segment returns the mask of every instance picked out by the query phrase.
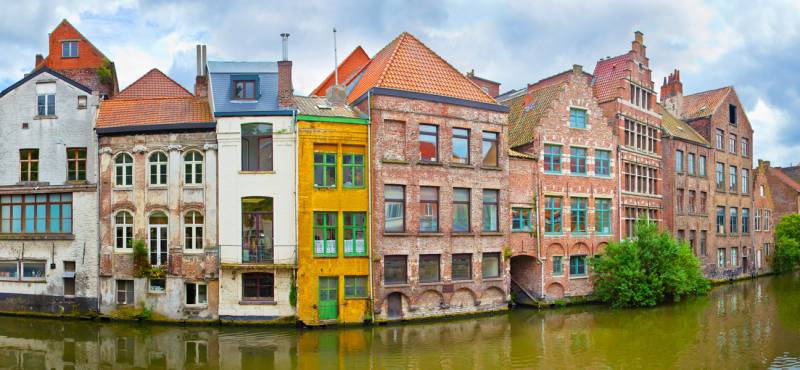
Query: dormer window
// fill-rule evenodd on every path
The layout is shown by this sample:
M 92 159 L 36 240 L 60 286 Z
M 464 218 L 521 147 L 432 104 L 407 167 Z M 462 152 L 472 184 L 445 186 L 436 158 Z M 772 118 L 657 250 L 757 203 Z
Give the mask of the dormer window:
M 256 100 L 256 80 L 237 80 L 233 82 L 233 99 L 238 100 Z
M 62 41 L 62 58 L 78 58 L 78 41 Z

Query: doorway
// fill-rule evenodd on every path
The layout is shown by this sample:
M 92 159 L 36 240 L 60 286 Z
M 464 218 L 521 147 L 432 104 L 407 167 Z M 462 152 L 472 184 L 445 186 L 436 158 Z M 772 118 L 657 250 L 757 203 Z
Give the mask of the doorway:
M 402 317 L 402 294 L 397 292 L 391 293 L 388 297 L 388 317 L 391 319 L 396 319 Z
M 338 318 L 338 277 L 320 277 L 319 282 L 319 300 L 318 304 L 319 312 L 319 320 L 334 320 Z

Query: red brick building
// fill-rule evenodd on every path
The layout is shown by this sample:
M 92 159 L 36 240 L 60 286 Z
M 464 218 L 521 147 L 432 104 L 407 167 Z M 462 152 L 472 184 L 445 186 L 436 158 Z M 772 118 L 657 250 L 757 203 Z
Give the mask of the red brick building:
M 637 31 L 628 52 L 618 56 L 599 60 L 595 66 L 593 86 L 595 96 L 609 124 L 616 129 L 620 150 L 617 159 L 620 181 L 619 213 L 621 237 L 632 237 L 637 219 L 646 218 L 660 223 L 662 219 L 662 198 L 661 115 L 656 112 L 656 94 L 642 33 Z
M 429 317 L 507 309 L 509 293 L 508 266 L 503 254 L 511 227 L 508 184 L 507 108 L 501 105 L 412 35 L 404 32 L 375 55 L 352 81 L 348 102 L 371 115 L 372 213 L 372 238 L 374 297 L 374 320 L 380 321 Z
M 538 239 L 535 212 L 537 199 L 536 194 L 538 179 L 538 163 L 535 155 L 509 150 L 509 172 L 508 176 L 509 188 L 509 201 L 512 212 L 511 219 L 512 231 L 509 237 L 509 247 L 511 252 L 510 267 L 511 290 L 517 292 L 517 302 L 527 302 L 532 304 L 541 290 L 541 278 L 539 264 L 541 253 L 541 247 Z
M 709 167 L 714 154 L 709 143 L 690 126 L 659 105 L 659 112 L 662 116 L 662 145 L 664 176 L 662 191 L 664 202 L 663 216 L 664 224 L 676 238 L 687 242 L 703 266 L 714 265 L 716 255 L 709 252 L 709 235 L 715 231 L 711 218 L 709 204 L 713 190 Z M 669 95 L 662 89 L 662 98 Z
M 786 173 L 793 174 L 792 170 L 786 171 L 779 167 L 771 167 L 770 162 L 766 161 L 764 165 L 766 169 L 767 178 L 775 208 L 773 223 L 777 224 L 783 216 L 800 213 L 800 181 L 791 177 Z
M 118 84 L 114 64 L 97 48 L 72 25 L 65 18 L 49 35 L 49 53 L 46 58 L 36 54 L 35 70 L 46 66 L 100 93 L 102 98 L 112 96 L 118 92 Z
M 757 274 L 767 273 L 772 271 L 770 263 L 774 250 L 775 237 L 774 236 L 774 224 L 778 219 L 777 217 L 773 218 L 775 207 L 773 200 L 773 192 L 770 186 L 768 176 L 769 166 L 769 162 L 758 160 L 758 166 L 754 169 L 753 180 L 753 210 L 754 214 L 753 229 L 753 247 L 754 253 L 752 257 L 753 261 L 752 264 Z
M 581 66 L 575 65 L 572 69 L 529 85 L 524 93 L 512 95 L 503 103 L 509 105 L 509 145 L 515 150 L 538 158 L 535 170 L 538 179 L 533 183 L 538 207 L 534 213 L 537 220 L 535 234 L 539 264 L 535 265 L 537 285 L 532 290 L 535 296 L 549 300 L 588 295 L 592 290 L 587 259 L 600 253 L 609 241 L 616 240 L 618 185 L 615 127 L 610 126 L 594 96 L 591 84 L 592 76 L 582 70 Z M 524 275 L 515 269 L 514 258 L 526 255 L 513 248 L 512 277 Z M 517 187 L 526 183 L 510 181 L 511 193 L 516 194 L 527 189 Z M 512 205 L 512 218 L 526 210 Z M 512 242 L 520 229 L 516 221 L 512 226 Z M 517 285 L 528 285 L 520 279 L 514 277 Z
M 708 165 L 714 180 L 713 190 L 709 202 L 709 211 L 713 219 L 714 230 L 709 237 L 710 253 L 717 263 L 705 265 L 705 276 L 714 279 L 723 279 L 751 273 L 753 268 L 754 243 L 753 238 L 753 210 L 752 143 L 753 131 L 740 101 L 733 87 L 726 87 L 684 96 L 679 72 L 677 70 L 662 88 L 662 100 L 665 108 L 673 114 L 686 122 L 713 147 L 713 157 Z M 665 152 L 665 156 L 676 156 L 674 152 Z

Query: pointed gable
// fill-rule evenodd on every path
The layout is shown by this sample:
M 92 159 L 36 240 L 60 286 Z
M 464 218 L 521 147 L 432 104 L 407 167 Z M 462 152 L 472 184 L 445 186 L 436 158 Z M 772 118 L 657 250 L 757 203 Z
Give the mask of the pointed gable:
M 593 71 L 594 80 L 593 84 L 594 94 L 600 104 L 601 103 L 620 97 L 620 88 L 622 88 L 623 79 L 628 76 L 627 65 L 629 58 L 629 54 L 624 54 L 612 58 L 608 58 L 597 62 L 594 72 Z
M 496 101 L 446 61 L 409 33 L 404 32 L 396 38 L 379 52 L 374 57 L 354 81 L 354 85 L 348 98 L 348 102 L 352 102 L 364 95 L 369 89 L 376 87 L 435 95 L 489 104 L 497 104 Z
M 523 95 L 520 95 L 508 101 L 509 111 L 508 117 L 509 127 L 509 146 L 513 148 L 531 143 L 535 136 L 535 131 L 542 118 L 546 116 L 548 112 L 552 110 L 553 102 L 558 99 L 566 83 L 565 81 L 560 83 L 546 85 L 542 87 L 534 89 Z
M 672 137 L 679 138 L 703 146 L 710 147 L 710 144 L 697 132 L 687 123 L 679 119 L 672 114 L 660 104 L 657 104 L 658 111 L 662 116 L 662 127 L 666 134 Z
M 154 67 L 148 72 L 126 88 L 116 95 L 116 99 L 133 99 L 175 97 L 192 97 L 193 95 L 179 84 Z
M 728 86 L 716 89 L 683 96 L 683 99 L 681 105 L 681 115 L 683 119 L 690 120 L 702 117 L 712 116 L 717 109 L 731 91 L 733 87 Z
M 361 46 L 357 46 L 338 66 L 339 79 L 338 83 L 346 85 L 369 63 L 370 59 Z M 335 76 L 334 72 L 331 72 L 322 83 L 313 90 L 311 94 L 313 96 L 325 96 L 329 87 L 335 85 Z
M 63 19 L 59 24 L 49 35 L 49 54 L 44 60 L 44 65 L 55 70 L 87 68 L 98 68 L 104 66 L 105 62 L 108 58 L 96 47 L 67 20 Z M 73 54 L 64 55 L 63 47 L 65 42 L 77 42 L 76 56 L 71 55 Z

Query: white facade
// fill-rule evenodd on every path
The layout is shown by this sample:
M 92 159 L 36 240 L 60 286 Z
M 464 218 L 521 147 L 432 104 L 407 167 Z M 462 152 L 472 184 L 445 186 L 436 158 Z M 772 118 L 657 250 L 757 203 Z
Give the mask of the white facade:
M 48 70 L 39 70 L 0 97 L 0 168 L 0 219 L 0 261 L 3 265 L 0 274 L 0 311 L 22 311 L 52 313 L 63 313 L 97 311 L 97 278 L 98 274 L 96 165 L 97 147 L 93 126 L 99 98 L 84 88 L 60 78 Z M 85 150 L 85 180 L 67 181 L 67 156 L 68 148 Z M 38 149 L 36 177 L 23 179 L 20 158 L 22 149 Z M 54 112 L 48 110 L 39 116 L 38 107 L 38 95 L 47 95 L 46 102 L 54 98 Z M 47 202 L 60 198 L 58 207 Z M 57 221 L 53 215 L 62 212 Z M 74 293 L 70 291 L 74 281 Z M 13 267 L 16 262 L 16 274 Z
M 219 315 L 222 320 L 248 319 L 265 320 L 294 316 L 295 310 L 289 299 L 296 262 L 297 241 L 296 158 L 296 132 L 293 115 L 277 116 L 217 117 L 217 132 L 219 163 L 219 200 L 220 290 Z M 272 261 L 253 263 L 243 260 L 243 232 L 242 197 L 270 197 L 273 203 L 273 218 L 274 256 Z M 273 171 L 242 171 L 242 124 L 265 123 L 272 125 L 273 139 Z M 264 272 L 274 274 L 274 302 L 244 302 L 243 297 L 243 280 L 241 274 L 249 272 Z

